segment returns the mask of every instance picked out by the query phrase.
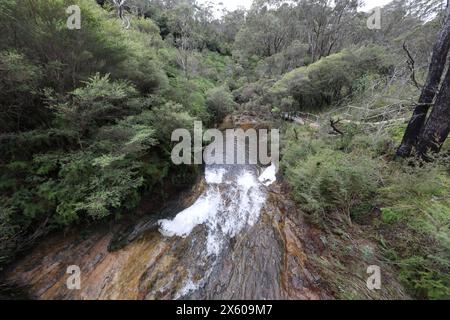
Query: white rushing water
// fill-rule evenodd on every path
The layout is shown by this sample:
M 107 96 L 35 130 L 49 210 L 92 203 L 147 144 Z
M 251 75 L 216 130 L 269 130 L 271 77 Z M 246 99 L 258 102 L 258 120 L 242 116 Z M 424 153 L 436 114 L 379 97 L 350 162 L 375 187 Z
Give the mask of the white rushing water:
M 207 167 L 205 171 L 205 179 L 207 183 L 207 187 L 205 191 L 192 206 L 179 213 L 173 220 L 159 220 L 160 231 L 164 236 L 171 237 L 175 236 L 188 237 L 195 227 L 199 225 L 205 225 L 207 232 L 206 255 L 219 255 L 225 243 L 247 227 L 252 226 L 258 221 L 261 210 L 267 198 L 267 191 L 263 186 L 268 186 L 275 181 L 276 166 L 272 165 L 266 169 L 260 177 L 257 176 L 255 168 L 244 166 L 239 168 L 231 166 Z
M 270 186 L 272 184 L 276 181 L 276 178 L 277 168 L 275 164 L 270 164 L 272 165 L 265 169 L 258 179 L 258 180 L 266 186 Z
M 246 228 L 255 225 L 259 218 L 267 197 L 267 186 L 276 181 L 276 166 L 272 165 L 264 170 L 258 178 L 256 166 L 224 166 L 206 166 L 205 173 L 206 189 L 193 205 L 178 214 L 171 220 L 167 219 L 159 221 L 160 231 L 166 237 L 188 237 L 197 226 L 203 226 L 207 233 L 205 248 L 203 257 L 213 257 L 213 265 L 229 241 Z M 203 286 L 213 268 L 209 268 L 202 278 L 194 282 L 190 275 L 185 281 L 182 287 L 177 294 L 177 299 Z M 204 264 L 204 259 L 200 258 L 197 263 Z

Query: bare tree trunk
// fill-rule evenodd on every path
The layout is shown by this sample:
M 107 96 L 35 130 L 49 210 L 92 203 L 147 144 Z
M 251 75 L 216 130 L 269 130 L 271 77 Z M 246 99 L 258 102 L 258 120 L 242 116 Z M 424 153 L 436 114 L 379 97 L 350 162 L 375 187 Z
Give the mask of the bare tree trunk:
M 445 67 L 448 53 L 450 48 L 450 12 L 447 12 L 445 23 L 434 46 L 427 79 L 422 91 L 418 104 L 414 111 L 411 119 L 405 132 L 401 145 L 397 151 L 397 156 L 402 157 L 406 157 L 410 156 L 412 149 L 416 144 L 426 119 L 427 114 L 438 90 Z
M 443 144 L 447 138 L 450 132 L 450 68 L 447 72 L 434 106 L 421 135 L 417 147 L 417 153 L 426 159 L 429 151 L 436 153 L 440 151 Z

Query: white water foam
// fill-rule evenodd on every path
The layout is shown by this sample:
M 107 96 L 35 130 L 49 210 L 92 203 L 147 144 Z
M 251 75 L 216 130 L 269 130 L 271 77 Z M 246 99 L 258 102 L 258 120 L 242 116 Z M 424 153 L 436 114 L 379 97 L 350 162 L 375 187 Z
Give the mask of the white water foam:
M 173 220 L 159 220 L 160 228 L 160 232 L 165 236 L 170 237 L 174 236 L 187 237 L 197 225 L 203 224 L 208 220 L 211 213 L 217 212 L 222 202 L 219 193 L 208 191 L 200 197 L 192 206 L 179 213 Z
M 261 184 L 254 173 L 255 170 L 243 169 L 234 177 L 233 181 L 224 181 L 224 177 L 227 173 L 226 168 L 219 168 L 215 169 L 207 168 L 205 173 L 205 177 L 208 184 L 207 189 L 192 206 L 179 213 L 173 220 L 159 220 L 160 232 L 165 236 L 170 237 L 174 236 L 187 237 L 197 225 L 205 225 L 207 231 L 206 250 L 207 255 L 219 255 L 226 241 L 234 237 L 245 228 L 248 226 L 252 226 L 258 221 L 261 210 L 266 200 L 267 195 Z
M 211 169 L 213 168 L 206 168 L 205 173 L 205 179 L 208 185 L 209 184 L 218 184 L 222 183 L 224 175 L 225 175 L 226 171 L 225 169 L 221 168 Z
M 268 186 L 276 180 L 276 166 L 272 165 L 264 170 L 260 177 L 257 177 L 255 168 L 243 167 L 239 169 L 231 167 L 215 167 L 207 166 L 205 172 L 205 179 L 207 183 L 207 187 L 205 191 L 192 206 L 182 211 L 172 220 L 159 220 L 160 231 L 164 236 L 171 237 L 177 236 L 187 238 L 196 227 L 203 224 L 207 233 L 205 253 L 198 261 L 202 265 L 211 257 L 219 257 L 229 240 L 233 238 L 246 228 L 256 224 L 267 198 L 267 189 L 262 186 Z M 176 296 L 176 300 L 194 292 L 204 285 L 213 269 L 209 267 L 203 278 L 194 282 L 190 275 L 186 280 Z M 213 265 L 218 261 L 213 259 Z
M 276 181 L 276 177 L 277 169 L 276 165 L 273 163 L 272 162 L 271 166 L 267 167 L 263 172 L 258 179 L 258 180 L 266 186 L 270 186 L 272 184 Z
M 200 287 L 198 283 L 194 283 L 191 276 L 189 276 L 189 277 L 182 287 L 177 293 L 174 298 L 176 300 L 177 300 L 188 294 L 192 292 L 194 292 L 200 288 L 198 287 Z

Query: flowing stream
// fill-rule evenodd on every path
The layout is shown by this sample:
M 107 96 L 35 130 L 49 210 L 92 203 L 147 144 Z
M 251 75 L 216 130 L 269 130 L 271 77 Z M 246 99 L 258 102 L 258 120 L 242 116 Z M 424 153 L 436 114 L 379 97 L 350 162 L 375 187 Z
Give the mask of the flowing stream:
M 268 177 L 265 181 L 266 187 L 275 182 L 275 175 L 274 164 L 266 169 L 258 179 L 258 170 L 257 166 L 243 165 L 239 166 L 231 165 L 212 165 L 206 166 L 205 173 L 206 189 L 194 204 L 180 213 L 173 220 L 159 220 L 160 232 L 167 237 L 178 237 L 189 238 L 195 228 L 200 225 L 203 234 L 200 246 L 195 252 L 197 263 L 205 272 L 201 279 L 193 280 L 194 275 L 191 274 L 176 297 L 182 297 L 203 287 L 206 283 L 211 282 L 210 278 L 212 273 L 223 260 L 224 253 L 232 244 L 232 240 L 256 224 L 260 218 L 261 211 L 267 199 L 267 190 L 261 181 L 264 177 Z M 192 238 L 192 242 L 197 242 L 199 238 Z M 273 175 L 267 174 L 273 171 Z
M 7 281 L 25 289 L 32 298 L 45 299 L 316 299 L 329 297 L 320 287 L 320 278 L 308 269 L 306 252 L 315 248 L 309 243 L 305 243 L 307 227 L 296 212 L 294 204 L 286 197 L 281 185 L 275 181 L 276 169 L 275 164 L 263 169 L 254 165 L 206 165 L 204 179 L 193 189 L 191 205 L 183 210 L 164 216 L 146 218 L 139 222 L 130 233 L 131 241 L 121 249 L 112 252 L 108 249 L 116 231 L 114 227 L 102 228 L 86 235 L 75 232 L 51 236 L 12 266 L 4 273 Z M 71 265 L 79 266 L 81 271 L 81 285 L 79 290 L 67 288 L 67 267 Z

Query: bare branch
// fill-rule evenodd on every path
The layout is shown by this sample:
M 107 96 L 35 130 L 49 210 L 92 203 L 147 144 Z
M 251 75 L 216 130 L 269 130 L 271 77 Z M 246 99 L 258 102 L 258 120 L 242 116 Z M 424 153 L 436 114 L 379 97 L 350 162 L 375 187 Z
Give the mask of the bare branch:
M 339 119 L 336 121 L 335 121 L 332 119 L 330 119 L 330 125 L 334 131 L 335 132 L 341 135 L 344 135 L 344 133 L 335 126 L 340 122 L 341 122 L 341 119 Z
M 407 62 L 409 70 L 410 68 L 411 74 L 411 79 L 415 86 L 420 90 L 423 88 L 423 85 L 421 85 L 417 82 L 415 74 L 415 61 L 410 52 L 406 44 L 406 42 L 403 43 L 403 48 L 406 53 L 408 57 L 408 61 Z

